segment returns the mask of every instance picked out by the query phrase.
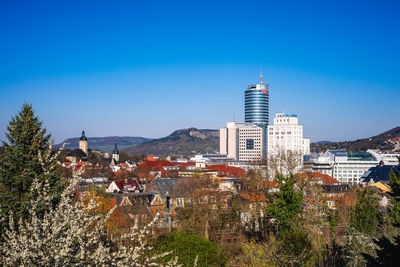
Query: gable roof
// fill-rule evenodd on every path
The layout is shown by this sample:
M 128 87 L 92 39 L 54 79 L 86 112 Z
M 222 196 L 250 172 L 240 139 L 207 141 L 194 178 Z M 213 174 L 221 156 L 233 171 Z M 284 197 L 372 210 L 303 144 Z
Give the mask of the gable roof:
M 306 179 L 308 179 L 307 178 L 312 180 L 321 181 L 323 185 L 328 185 L 341 184 L 339 181 L 328 175 L 317 172 L 313 172 L 311 173 L 301 173 L 296 176 L 301 180 Z
M 128 181 L 116 181 L 114 182 L 120 191 L 131 191 L 140 190 L 140 187 L 137 181 L 135 180 L 130 180 Z
M 155 188 L 160 194 L 164 199 L 166 192 L 168 192 L 169 196 L 172 197 L 177 197 L 179 193 L 177 189 L 181 186 L 185 184 L 188 180 L 183 178 L 173 179 L 169 179 L 157 178 L 153 180 L 153 182 L 156 188 Z

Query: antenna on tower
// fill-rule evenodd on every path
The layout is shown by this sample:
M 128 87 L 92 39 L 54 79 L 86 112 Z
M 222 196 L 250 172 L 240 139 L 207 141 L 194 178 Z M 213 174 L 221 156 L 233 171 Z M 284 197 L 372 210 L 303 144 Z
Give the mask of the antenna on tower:
M 233 121 L 236 122 L 235 119 L 235 111 L 233 114 Z
M 260 84 L 263 84 L 263 78 L 262 73 L 262 69 L 261 67 L 260 76 Z

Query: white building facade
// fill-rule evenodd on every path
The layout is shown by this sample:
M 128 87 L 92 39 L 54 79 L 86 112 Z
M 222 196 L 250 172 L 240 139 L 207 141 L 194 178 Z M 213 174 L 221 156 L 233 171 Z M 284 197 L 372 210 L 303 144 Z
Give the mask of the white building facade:
M 328 150 L 317 158 L 312 161 L 312 170 L 318 172 L 329 175 L 341 182 L 345 183 L 356 184 L 361 183 L 361 178 L 366 171 L 373 167 L 377 166 L 379 162 L 374 156 L 367 152 L 349 153 L 348 154 L 346 150 L 343 149 L 339 150 Z
M 379 161 L 384 161 L 382 162 L 386 165 L 398 165 L 399 163 L 400 152 L 385 153 L 383 152 L 370 149 L 368 149 L 367 152 L 371 154 Z
M 235 161 L 259 161 L 265 159 L 267 146 L 266 145 L 266 127 L 261 127 L 251 123 L 246 123 L 228 122 L 226 128 L 220 128 L 220 153 L 227 155 L 227 157 L 232 159 Z
M 268 126 L 268 146 L 267 150 L 268 152 L 268 156 L 273 156 L 283 151 L 299 152 L 302 156 L 310 154 L 310 138 L 303 138 L 303 126 L 298 124 L 298 119 L 297 115 L 291 115 L 283 113 L 276 113 L 273 125 Z

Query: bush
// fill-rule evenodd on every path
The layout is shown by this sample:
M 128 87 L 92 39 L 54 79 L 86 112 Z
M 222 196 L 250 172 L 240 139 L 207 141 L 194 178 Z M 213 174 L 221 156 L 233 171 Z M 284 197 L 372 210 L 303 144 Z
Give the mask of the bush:
M 214 242 L 205 239 L 197 235 L 183 232 L 175 232 L 171 234 L 161 236 L 155 241 L 154 250 L 157 253 L 162 253 L 172 251 L 174 252 L 159 261 L 164 264 L 176 257 L 179 257 L 178 262 L 184 266 L 193 266 L 193 265 L 197 257 L 197 266 L 226 266 L 226 260 L 222 252 Z

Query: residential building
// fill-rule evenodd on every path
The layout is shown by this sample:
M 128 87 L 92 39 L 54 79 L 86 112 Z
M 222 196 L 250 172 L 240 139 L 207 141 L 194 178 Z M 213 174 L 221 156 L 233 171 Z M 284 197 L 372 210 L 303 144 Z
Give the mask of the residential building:
M 107 193 L 126 193 L 133 192 L 138 193 L 142 191 L 137 181 L 135 180 L 129 180 L 129 182 L 126 178 L 124 181 L 113 181 L 106 190 Z

